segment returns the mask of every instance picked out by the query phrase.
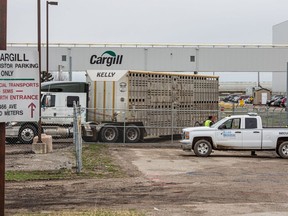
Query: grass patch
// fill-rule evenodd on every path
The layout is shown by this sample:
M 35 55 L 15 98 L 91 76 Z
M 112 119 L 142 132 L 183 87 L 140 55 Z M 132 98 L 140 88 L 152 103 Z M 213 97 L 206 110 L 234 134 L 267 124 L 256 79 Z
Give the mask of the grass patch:
M 108 146 L 103 144 L 84 144 L 82 150 L 82 170 L 80 174 L 76 173 L 76 169 L 68 169 L 36 171 L 21 171 L 23 170 L 15 171 L 5 171 L 5 181 L 18 181 L 41 180 L 62 180 L 67 179 L 87 178 L 113 178 L 122 177 L 125 175 L 120 166 L 116 165 L 111 156 L 109 152 Z
M 36 216 L 40 215 L 43 216 L 47 215 L 52 216 L 93 216 L 144 216 L 145 214 L 137 212 L 138 211 L 132 210 L 126 210 L 128 211 L 123 210 L 119 211 L 111 210 L 107 210 L 99 209 L 101 210 L 82 211 L 68 211 L 57 212 L 41 213 L 17 214 L 14 216 L 28 216 L 28 215 L 32 216 Z
M 73 174 L 73 172 L 65 169 L 60 169 L 62 170 L 42 171 L 21 171 L 23 170 L 17 171 L 6 171 L 5 174 L 5 180 L 8 181 L 20 181 L 39 180 L 51 180 L 64 179 L 68 179 L 72 178 Z
M 88 144 L 83 146 L 82 150 L 83 154 L 82 153 L 83 172 L 79 175 L 90 176 L 96 176 L 99 178 L 103 178 L 122 177 L 124 176 L 124 172 L 122 170 L 120 166 L 116 165 L 111 156 L 109 152 L 109 148 L 108 145 L 102 144 Z

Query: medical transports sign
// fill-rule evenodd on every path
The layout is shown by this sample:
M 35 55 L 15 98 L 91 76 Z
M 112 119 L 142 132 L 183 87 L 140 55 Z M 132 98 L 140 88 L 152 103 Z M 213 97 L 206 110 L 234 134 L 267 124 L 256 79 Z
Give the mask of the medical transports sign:
M 0 51 L 0 122 L 23 121 L 39 121 L 39 102 L 40 98 L 39 93 L 39 76 L 38 51 L 9 51 L 9 49 L 6 51 Z

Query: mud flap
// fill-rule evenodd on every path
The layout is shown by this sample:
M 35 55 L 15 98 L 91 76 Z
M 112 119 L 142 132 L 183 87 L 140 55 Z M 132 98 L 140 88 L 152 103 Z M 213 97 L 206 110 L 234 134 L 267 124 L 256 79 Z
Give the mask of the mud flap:
M 86 142 L 97 142 L 98 140 L 98 131 L 96 130 L 96 126 L 92 125 L 91 124 L 89 129 L 89 127 L 82 126 L 82 139 Z

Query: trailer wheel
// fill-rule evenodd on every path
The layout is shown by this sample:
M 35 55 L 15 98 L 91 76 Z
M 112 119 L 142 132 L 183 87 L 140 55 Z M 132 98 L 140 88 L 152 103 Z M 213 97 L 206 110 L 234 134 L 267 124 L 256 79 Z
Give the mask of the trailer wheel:
M 212 146 L 210 142 L 204 139 L 200 139 L 202 140 L 198 140 L 195 144 L 193 149 L 195 154 L 198 156 L 202 157 L 206 157 L 210 155 L 212 151 Z
M 288 141 L 284 141 L 286 142 L 282 142 L 278 147 L 278 152 L 279 156 L 285 159 L 288 159 Z
M 37 130 L 36 129 L 34 126 L 30 125 L 23 125 L 20 129 L 19 131 L 18 138 L 20 142 L 20 143 L 27 144 L 31 144 L 33 141 L 33 139 L 36 135 Z
M 118 140 L 119 136 L 119 132 L 117 128 L 115 126 L 111 125 L 108 125 L 104 126 L 101 130 L 100 135 L 101 133 L 101 140 L 104 142 L 116 142 Z
M 140 130 L 136 125 L 132 124 L 126 127 L 124 131 L 125 131 L 125 142 L 130 143 L 136 143 L 140 140 L 141 136 L 141 134 Z

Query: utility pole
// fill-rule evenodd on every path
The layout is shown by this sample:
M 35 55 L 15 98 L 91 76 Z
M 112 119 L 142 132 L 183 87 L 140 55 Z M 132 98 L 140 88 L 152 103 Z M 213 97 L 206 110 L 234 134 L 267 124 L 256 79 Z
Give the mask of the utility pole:
M 48 79 L 49 67 L 49 5 L 56 5 L 57 7 L 58 3 L 59 2 L 51 1 L 47 1 L 46 4 L 46 74 L 47 72 L 46 77 L 46 79 Z
M 5 208 L 4 210 L 5 202 L 5 122 L 0 122 L 0 215 L 4 215 L 5 213 Z M 7 0 L 0 0 L 0 50 L 6 50 L 6 46 L 7 42 L 6 40 L 7 30 Z
M 38 70 L 39 76 L 39 98 L 41 94 L 41 0 L 38 0 L 37 3 L 37 22 L 38 46 L 39 65 L 39 72 Z M 37 143 L 42 143 L 41 136 L 41 130 L 42 126 L 41 117 L 41 98 L 39 101 L 39 113 L 38 130 L 38 139 Z

